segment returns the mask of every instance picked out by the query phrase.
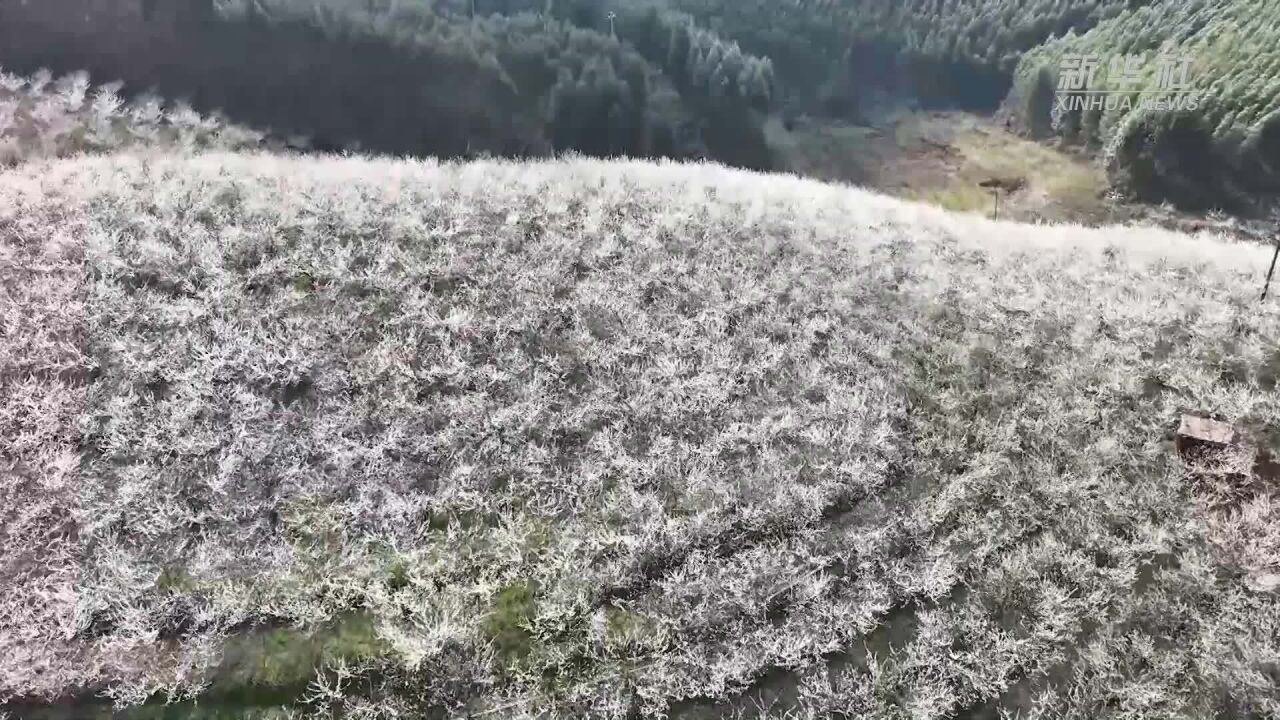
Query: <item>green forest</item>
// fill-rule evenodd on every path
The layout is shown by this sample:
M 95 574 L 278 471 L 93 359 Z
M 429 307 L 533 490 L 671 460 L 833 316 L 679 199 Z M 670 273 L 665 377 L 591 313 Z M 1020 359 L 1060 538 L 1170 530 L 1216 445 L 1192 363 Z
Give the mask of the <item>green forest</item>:
M 753 169 L 774 169 L 780 164 L 762 129 L 769 116 L 861 122 L 873 109 L 896 104 L 997 114 L 1024 133 L 1080 145 L 1105 163 L 1114 189 L 1136 199 L 1251 213 L 1266 209 L 1280 186 L 1280 6 L 1256 0 L 751 0 L 135 0 L 104 16 L 87 0 L 0 1 L 0 64 L 20 72 L 87 70 L 97 81 L 122 80 L 126 88 L 189 101 L 199 112 L 221 111 L 236 122 L 290 136 L 306 136 L 312 148 L 414 155 L 536 157 L 571 151 L 597 156 L 704 158 Z M 1181 52 L 1194 59 L 1192 82 L 1203 100 L 1194 107 L 1063 110 L 1056 104 L 1063 56 L 1085 53 L 1102 60 L 1098 79 L 1105 82 L 1110 57 Z M 1150 68 L 1133 96 L 1154 93 Z

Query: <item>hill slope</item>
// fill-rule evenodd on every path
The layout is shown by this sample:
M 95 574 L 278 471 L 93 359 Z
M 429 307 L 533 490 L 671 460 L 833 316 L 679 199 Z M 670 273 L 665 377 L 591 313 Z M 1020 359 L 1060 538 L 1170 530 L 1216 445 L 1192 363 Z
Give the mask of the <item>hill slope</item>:
M 83 717 L 96 689 L 124 704 L 169 697 L 184 718 L 282 707 L 436 717 L 485 712 L 511 716 L 832 717 L 996 717 L 1001 710 L 1047 717 L 1266 717 L 1280 712 L 1273 661 L 1280 649 L 1276 488 L 1262 483 L 1233 491 L 1186 474 L 1166 442 L 1182 406 L 1220 412 L 1250 427 L 1264 446 L 1277 446 L 1280 310 L 1255 303 L 1265 249 L 1151 231 L 1030 227 L 959 216 L 838 186 L 699 165 L 587 162 L 453 164 L 212 154 L 192 157 L 124 156 L 29 164 L 0 176 L 0 283 L 5 305 L 0 370 L 4 598 L 0 603 L 0 704 L 19 717 Z

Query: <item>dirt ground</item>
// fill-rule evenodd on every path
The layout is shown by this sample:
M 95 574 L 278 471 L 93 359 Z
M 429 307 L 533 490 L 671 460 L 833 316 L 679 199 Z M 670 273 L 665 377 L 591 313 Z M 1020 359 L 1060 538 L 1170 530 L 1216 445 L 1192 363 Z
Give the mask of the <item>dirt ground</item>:
M 1105 171 L 1095 159 L 1079 149 L 1031 141 L 1012 132 L 992 118 L 956 111 L 904 111 L 887 116 L 876 126 L 835 125 L 823 121 L 800 119 L 787 128 L 777 121 L 768 126 L 769 137 L 789 172 L 868 187 L 898 197 L 924 201 L 956 211 L 993 215 L 996 211 L 996 194 L 983 184 L 997 183 L 1016 189 L 1000 192 L 998 213 L 1003 218 L 1035 223 L 1077 223 L 1090 226 L 1121 224 L 1148 224 L 1187 232 L 1216 231 L 1263 235 L 1228 217 L 1186 214 L 1165 206 L 1153 206 L 1123 201 L 1109 193 Z

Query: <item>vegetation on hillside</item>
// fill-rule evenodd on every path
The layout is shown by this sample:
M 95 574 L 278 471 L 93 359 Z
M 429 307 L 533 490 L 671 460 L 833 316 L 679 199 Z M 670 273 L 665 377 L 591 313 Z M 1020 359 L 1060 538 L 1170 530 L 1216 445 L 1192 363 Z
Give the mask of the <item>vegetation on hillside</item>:
M 668 0 L 709 27 L 778 62 L 786 92 L 810 98 L 816 90 L 827 107 L 846 111 L 867 100 L 869 92 L 887 93 L 901 98 L 913 96 L 930 105 L 946 104 L 977 108 L 994 108 L 1008 91 L 1008 79 L 1022 54 L 1053 36 L 1086 29 L 1136 3 L 1123 0 L 1041 0 L 1037 2 L 977 0 L 883 2 L 879 0 L 800 0 L 793 2 L 710 0 Z
M 94 87 L 87 73 L 81 71 L 56 79 L 45 69 L 28 78 L 0 69 L 0 168 L 34 158 L 65 157 L 87 152 L 106 152 L 132 147 L 145 147 L 153 149 L 249 149 L 262 145 L 266 139 L 264 135 L 233 124 L 218 116 L 203 116 L 184 103 L 166 103 L 154 96 L 142 95 L 128 101 L 121 97 L 119 84 Z
M 1280 717 L 1280 393 L 1280 311 L 1255 299 L 1270 254 L 1257 246 L 1129 228 L 1033 228 L 950 214 L 844 187 L 695 163 L 600 162 L 575 155 L 697 158 L 847 177 L 848 158 L 832 157 L 884 131 L 842 123 L 902 102 L 1012 109 L 1029 135 L 1080 144 L 1105 158 L 1112 183 L 1144 199 L 1261 210 L 1280 186 L 1280 64 L 1273 40 L 1280 11 L 1259 0 L 911 0 L 893 4 L 871 0 L 178 0 L 1 2 L 0 156 L 0 720 L 503 717 L 538 718 L 1257 718 Z M 929 200 L 952 209 L 986 209 L 982 179 L 1015 178 L 1025 192 L 1001 217 L 1047 217 L 1055 204 L 1098 214 L 1101 170 L 1081 163 L 1052 167 L 1052 150 L 920 116 L 896 126 L 893 153 L 931 154 Z M 1068 53 L 1102 58 L 1096 81 L 1107 84 L 1110 56 L 1187 52 L 1204 98 L 1178 111 L 1060 111 L 1054 98 Z M 1192 408 L 1231 418 L 1248 441 L 1214 465 L 1182 461 L 1170 446 L 1178 416 Z M 268 154 L 286 148 L 416 155 L 566 157 L 530 163 Z M 1130 95 L 1160 91 L 1148 64 Z
M 195 107 L 222 110 L 239 121 L 286 135 L 306 135 L 319 150 L 357 149 L 398 154 L 476 155 L 483 153 L 525 156 L 572 150 L 598 155 L 697 157 L 708 155 L 751 168 L 771 165 L 756 115 L 768 106 L 773 80 L 769 63 L 691 25 L 688 17 L 654 11 L 625 26 L 632 35 L 621 39 L 575 15 L 532 13 L 473 15 L 424 3 L 257 0 L 221 3 L 203 22 L 165 23 L 133 16 L 100 18 L 101 32 L 63 25 L 56 11 L 0 7 L 0 33 L 5 34 L 7 61 L 28 72 L 43 64 L 65 73 L 88 67 L 97 77 L 122 78 L 130 90 L 155 87 L 165 97 L 188 98 Z M 47 37 L 56 31 L 63 39 L 53 51 Z M 124 51 L 135 45 L 149 49 L 146 53 Z M 110 19 L 124 25 L 113 33 Z M 73 3 L 61 2 L 66 15 Z
M 1151 0 L 1039 0 L 1024 1 L 1002 0 L 911 0 L 895 3 L 884 3 L 873 0 L 834 0 L 833 4 L 855 20 L 869 37 L 886 36 L 901 44 L 906 52 L 935 59 L 989 66 L 1007 72 L 1012 70 L 1022 54 L 1052 37 L 1086 30 L 1127 8 L 1148 4 Z M 812 2 L 832 4 L 832 0 L 808 0 Z
M 962 217 L 838 186 L 714 167 L 592 161 L 451 163 L 219 154 L 183 158 L 143 154 L 28 164 L 0 175 L 0 287 L 9 306 L 0 338 L 0 431 L 6 437 L 0 651 L 0 710 L 40 718 L 35 703 L 78 689 L 99 690 L 121 705 L 172 702 L 174 714 L 285 706 L 301 716 L 410 717 L 942 717 L 1015 715 L 1058 718 L 1269 717 L 1280 713 L 1274 661 L 1280 649 L 1278 489 L 1184 468 L 1166 441 L 1182 407 L 1218 411 L 1250 428 L 1262 448 L 1280 449 L 1280 309 L 1254 302 L 1265 249 L 1154 231 L 1033 228 Z
M 1053 112 L 1048 103 L 1029 101 L 1024 105 L 1028 124 L 1047 126 L 1066 138 L 1102 149 L 1115 184 L 1150 200 L 1170 199 L 1187 206 L 1215 205 L 1245 211 L 1259 200 L 1274 203 L 1280 180 L 1280 5 L 1256 0 L 1189 0 L 1146 5 L 1103 22 L 1089 32 L 1052 41 L 1026 55 L 1018 72 L 1021 97 L 1047 94 L 1046 86 L 1055 86 L 1062 57 L 1067 53 L 1086 54 L 1102 58 L 1095 85 L 1125 91 L 1128 97 L 1095 109 Z M 1139 100 L 1175 97 L 1176 93 L 1159 85 L 1157 56 L 1185 57 L 1190 65 L 1189 89 L 1197 94 L 1195 107 L 1142 107 Z M 1111 74 L 1111 56 L 1145 54 L 1142 72 L 1123 84 Z

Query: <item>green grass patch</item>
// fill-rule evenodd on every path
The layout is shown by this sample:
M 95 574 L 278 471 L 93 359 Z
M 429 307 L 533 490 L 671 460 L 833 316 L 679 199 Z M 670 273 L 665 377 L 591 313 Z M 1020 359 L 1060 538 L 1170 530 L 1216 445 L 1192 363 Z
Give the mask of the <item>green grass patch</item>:
M 534 587 L 526 581 L 518 581 L 505 586 L 497 592 L 493 598 L 491 608 L 484 622 L 484 634 L 491 641 L 500 664 L 506 668 L 511 668 L 529 655 L 533 649 L 535 640 L 530 628 L 537 609 Z
M 379 636 L 373 618 L 361 613 L 353 613 L 322 627 L 312 628 L 281 627 L 263 630 L 252 630 L 229 638 L 224 653 L 224 658 L 210 692 L 211 696 L 278 696 L 291 701 L 324 668 L 338 662 L 354 665 L 379 660 L 387 655 L 389 648 Z

